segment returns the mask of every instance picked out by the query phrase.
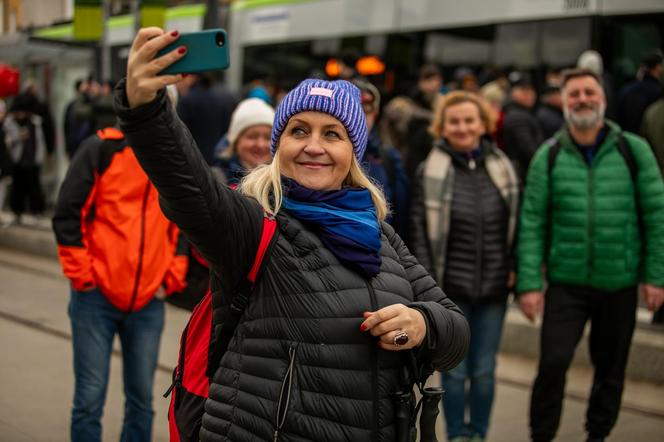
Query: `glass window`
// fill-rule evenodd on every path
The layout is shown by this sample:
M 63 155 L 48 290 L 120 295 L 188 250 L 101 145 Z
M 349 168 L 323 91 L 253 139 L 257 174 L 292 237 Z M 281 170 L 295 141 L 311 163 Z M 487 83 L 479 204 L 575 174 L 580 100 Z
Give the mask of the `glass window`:
M 585 50 L 590 47 L 591 31 L 591 22 L 590 18 L 577 18 L 573 19 L 559 20 L 543 22 L 540 29 L 541 33 L 541 63 L 551 66 L 572 66 L 576 64 L 578 56 Z
M 534 68 L 537 64 L 537 49 L 538 23 L 534 22 L 528 23 L 506 24 L 497 24 L 494 57 L 493 63 L 499 67 L 514 66 L 524 68 Z

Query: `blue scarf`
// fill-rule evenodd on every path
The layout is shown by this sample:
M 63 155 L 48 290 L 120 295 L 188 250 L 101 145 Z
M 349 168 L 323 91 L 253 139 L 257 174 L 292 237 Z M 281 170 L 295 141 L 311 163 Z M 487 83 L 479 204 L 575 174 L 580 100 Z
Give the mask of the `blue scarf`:
M 367 189 L 348 188 L 332 191 L 316 191 L 303 187 L 293 180 L 282 176 L 284 194 L 283 207 L 296 218 L 314 227 L 323 244 L 333 253 L 342 264 L 368 277 L 373 277 L 379 273 L 381 262 L 379 251 L 381 246 L 380 227 L 371 195 Z

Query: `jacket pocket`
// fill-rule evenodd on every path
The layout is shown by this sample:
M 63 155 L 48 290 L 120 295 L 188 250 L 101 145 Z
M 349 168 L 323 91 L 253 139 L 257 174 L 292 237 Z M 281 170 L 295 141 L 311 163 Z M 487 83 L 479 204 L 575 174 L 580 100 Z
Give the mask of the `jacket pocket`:
M 291 401 L 292 391 L 296 365 L 295 365 L 297 349 L 297 344 L 292 344 L 289 348 L 288 352 L 289 356 L 289 361 L 287 370 L 282 381 L 276 410 L 275 425 L 275 430 L 273 436 L 273 442 L 277 442 L 279 438 L 279 434 L 285 423 Z

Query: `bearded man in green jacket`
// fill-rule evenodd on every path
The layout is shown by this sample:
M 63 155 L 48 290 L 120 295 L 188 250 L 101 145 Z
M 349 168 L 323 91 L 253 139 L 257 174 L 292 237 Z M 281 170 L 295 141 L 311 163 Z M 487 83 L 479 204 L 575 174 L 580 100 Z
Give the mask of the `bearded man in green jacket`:
M 518 300 L 523 313 L 532 321 L 543 312 L 538 374 L 533 389 L 530 408 L 530 426 L 532 441 L 552 441 L 560 421 L 566 374 L 587 320 L 591 321 L 590 356 L 595 370 L 585 427 L 589 441 L 600 441 L 607 437 L 616 422 L 620 406 L 625 370 L 635 322 L 639 283 L 644 301 L 650 310 L 656 310 L 664 301 L 664 184 L 651 149 L 643 139 L 621 130 L 617 125 L 604 119 L 606 102 L 600 79 L 592 72 L 585 70 L 571 70 L 563 77 L 562 94 L 566 125 L 537 151 L 529 168 L 521 212 L 518 248 Z M 543 293 L 543 272 L 549 285 Z

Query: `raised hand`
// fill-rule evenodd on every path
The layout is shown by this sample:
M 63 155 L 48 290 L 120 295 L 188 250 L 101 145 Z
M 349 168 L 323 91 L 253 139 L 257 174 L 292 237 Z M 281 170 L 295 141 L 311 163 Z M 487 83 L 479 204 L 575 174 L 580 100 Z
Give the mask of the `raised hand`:
M 134 40 L 128 58 L 126 92 L 129 107 L 134 108 L 154 100 L 159 90 L 171 84 L 175 84 L 185 77 L 181 74 L 173 75 L 157 75 L 165 68 L 186 55 L 187 50 L 185 46 L 181 46 L 166 54 L 156 58 L 155 57 L 159 51 L 179 38 L 179 31 L 166 32 L 156 26 L 140 29 Z

